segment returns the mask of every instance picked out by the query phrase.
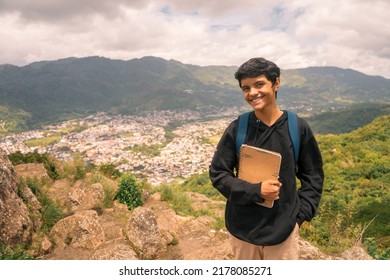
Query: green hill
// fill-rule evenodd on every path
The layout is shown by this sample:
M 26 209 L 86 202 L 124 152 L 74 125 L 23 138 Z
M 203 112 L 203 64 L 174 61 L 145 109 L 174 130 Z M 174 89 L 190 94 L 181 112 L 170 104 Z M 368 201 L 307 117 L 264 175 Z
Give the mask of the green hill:
M 317 216 L 312 222 L 310 226 L 306 225 L 303 229 L 303 236 L 319 245 L 335 252 L 352 245 L 361 239 L 376 258 L 390 258 L 390 226 L 389 222 L 390 212 L 390 162 L 389 158 L 390 148 L 390 114 L 376 118 L 373 122 L 350 133 L 339 135 L 321 135 L 318 139 L 323 158 L 325 175 L 325 181 L 323 196 Z
M 203 107 L 234 107 L 246 105 L 234 77 L 237 66 L 209 66 L 203 67 L 185 64 L 174 60 L 166 60 L 155 57 L 146 57 L 126 61 L 97 57 L 87 57 L 85 58 L 69 58 L 52 61 L 37 62 L 21 67 L 10 65 L 0 65 L 0 122 L 6 122 L 7 132 L 15 132 L 73 118 L 81 117 L 101 111 L 116 114 L 127 114 L 139 110 L 180 109 L 191 109 Z M 282 85 L 278 95 L 281 106 L 300 113 L 312 115 L 346 107 L 352 104 L 375 102 L 388 104 L 390 100 L 390 80 L 381 77 L 365 75 L 356 71 L 331 67 L 311 67 L 311 68 L 282 71 Z M 7 112 L 15 112 L 12 118 Z
M 316 134 L 336 134 L 347 133 L 359 128 L 372 122 L 376 118 L 382 115 L 390 114 L 390 104 L 366 103 L 364 104 L 360 104 L 352 105 L 344 109 L 323 113 L 307 118 L 306 119 Z
M 390 102 L 390 97 L 389 80 L 378 76 L 369 76 L 359 72 L 349 69 L 343 69 L 335 67 L 310 67 L 308 68 L 282 71 L 282 84 L 286 87 L 280 92 L 286 91 L 285 95 L 281 94 L 281 97 L 285 98 L 287 103 L 309 106 L 316 110 L 322 110 L 325 108 L 336 108 L 345 107 L 346 105 L 370 102 L 378 103 L 385 102 Z M 317 107 L 318 104 L 323 105 L 328 102 L 328 106 Z
M 7 65 L 0 66 L 0 97 L 2 106 L 27 112 L 30 116 L 26 124 L 30 128 L 67 119 L 83 116 L 101 111 L 112 113 L 130 113 L 136 110 L 143 110 L 189 108 L 195 108 L 199 106 L 213 105 L 220 106 L 223 99 L 224 105 L 243 104 L 241 96 L 236 94 L 233 89 L 199 80 L 190 70 L 201 68 L 194 66 L 187 66 L 175 61 L 167 61 L 159 58 L 149 57 L 127 61 L 114 60 L 98 57 L 79 58 L 69 58 L 56 61 L 38 62 L 22 67 L 18 67 Z M 5 118 L 0 112 L 0 119 Z

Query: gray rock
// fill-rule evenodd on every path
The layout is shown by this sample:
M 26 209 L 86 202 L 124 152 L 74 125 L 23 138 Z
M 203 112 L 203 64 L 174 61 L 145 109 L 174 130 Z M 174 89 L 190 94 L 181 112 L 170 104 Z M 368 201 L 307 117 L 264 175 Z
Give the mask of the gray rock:
M 164 242 L 161 236 L 157 223 L 156 217 L 151 210 L 143 207 L 137 207 L 133 212 L 128 222 L 127 229 L 127 238 L 131 243 L 133 247 L 134 251 L 138 253 L 141 259 L 154 259 L 161 252 L 164 247 Z
M 55 241 L 58 247 L 63 248 L 67 246 L 75 248 L 91 249 L 95 249 L 99 247 L 105 240 L 105 236 L 104 232 L 97 219 L 97 215 L 96 211 L 90 210 L 78 212 L 71 216 L 65 218 L 57 222 L 51 230 L 50 235 Z
M 365 249 L 359 246 L 354 246 L 347 250 L 342 254 L 341 258 L 347 260 L 370 260 L 374 259 L 365 251 Z
M 28 209 L 18 194 L 17 181 L 16 174 L 12 165 L 4 151 L 0 149 L 0 244 L 8 245 L 12 248 L 19 244 L 25 244 L 31 241 L 33 228 L 33 223 L 29 216 L 29 212 Z

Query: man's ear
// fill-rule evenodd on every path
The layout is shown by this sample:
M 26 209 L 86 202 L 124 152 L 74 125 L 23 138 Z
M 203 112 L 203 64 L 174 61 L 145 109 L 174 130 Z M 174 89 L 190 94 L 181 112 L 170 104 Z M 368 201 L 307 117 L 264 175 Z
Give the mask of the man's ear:
M 280 77 L 276 77 L 276 82 L 275 80 L 274 86 L 273 86 L 275 91 L 278 91 L 280 85 L 281 79 L 280 81 Z

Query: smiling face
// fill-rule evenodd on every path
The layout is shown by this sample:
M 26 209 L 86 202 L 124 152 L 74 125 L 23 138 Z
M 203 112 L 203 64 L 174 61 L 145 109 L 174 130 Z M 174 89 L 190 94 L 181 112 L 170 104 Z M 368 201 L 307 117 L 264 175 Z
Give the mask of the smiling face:
M 260 112 L 269 108 L 276 108 L 276 93 L 279 87 L 280 83 L 280 79 L 278 76 L 273 86 L 272 82 L 267 79 L 264 75 L 261 75 L 253 78 L 248 77 L 241 80 L 241 88 L 245 99 L 249 104 L 256 112 Z

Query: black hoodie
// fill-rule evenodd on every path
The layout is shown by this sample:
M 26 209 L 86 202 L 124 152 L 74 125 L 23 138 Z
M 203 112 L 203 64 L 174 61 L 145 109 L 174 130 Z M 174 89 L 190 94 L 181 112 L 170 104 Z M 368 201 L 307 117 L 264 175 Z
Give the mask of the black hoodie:
M 210 178 L 214 187 L 227 198 L 225 216 L 226 228 L 231 234 L 240 239 L 258 245 L 269 246 L 281 243 L 290 235 L 296 223 L 300 225 L 305 221 L 310 221 L 314 216 L 321 197 L 324 176 L 320 151 L 311 129 L 304 119 L 299 118 L 300 150 L 297 166 L 295 166 L 292 144 L 289 137 L 287 117 L 286 112 L 270 127 L 258 120 L 252 111 L 249 120 L 249 125 L 246 139 L 244 143 L 254 146 L 278 152 L 282 155 L 282 161 L 279 180 L 282 184 L 279 195 L 280 199 L 275 201 L 273 208 L 267 208 L 254 203 L 264 201 L 260 195 L 261 183 L 253 184 L 241 180 L 236 177 L 238 158 L 235 151 L 235 143 L 237 131 L 238 119 L 232 122 L 225 131 L 218 145 L 209 169 Z M 297 190 L 295 174 L 301 183 L 301 187 Z

